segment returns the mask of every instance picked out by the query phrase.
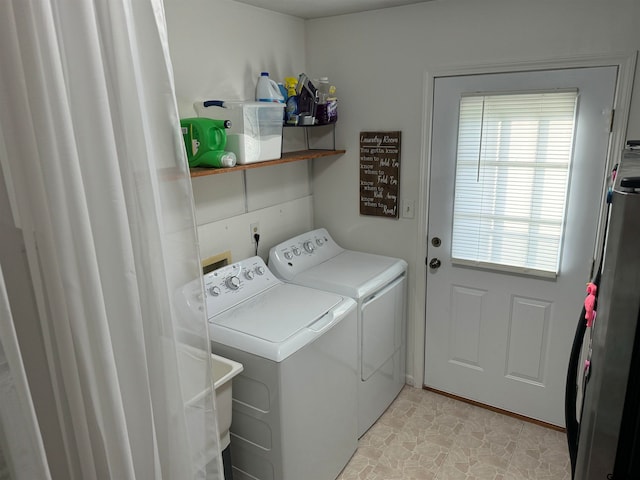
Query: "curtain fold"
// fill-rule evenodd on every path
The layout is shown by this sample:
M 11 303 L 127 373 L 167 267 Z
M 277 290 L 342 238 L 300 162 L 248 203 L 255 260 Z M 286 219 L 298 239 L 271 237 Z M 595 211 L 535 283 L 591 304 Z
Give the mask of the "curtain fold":
M 79 478 L 157 479 L 222 478 L 205 310 L 181 309 L 180 287 L 201 277 L 190 181 L 182 147 L 162 2 L 158 0 L 13 1 L 0 3 L 0 58 L 3 67 L 0 73 L 0 126 L 7 148 L 5 177 L 14 183 L 23 228 L 32 230 L 35 244 L 29 259 L 42 278 L 42 331 L 49 332 L 51 372 L 57 376 L 57 399 L 73 473 Z M 200 352 L 200 371 L 183 371 L 180 359 L 185 350 Z M 197 401 L 185 397 L 194 390 L 209 392 Z
M 30 393 L 14 326 L 2 269 L 0 266 L 0 478 L 9 478 L 13 480 L 51 479 Z

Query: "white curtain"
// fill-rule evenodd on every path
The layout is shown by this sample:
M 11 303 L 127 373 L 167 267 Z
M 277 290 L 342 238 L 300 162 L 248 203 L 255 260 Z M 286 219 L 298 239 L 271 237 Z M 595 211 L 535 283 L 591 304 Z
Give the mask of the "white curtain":
M 30 393 L 15 330 L 7 292 L 5 286 L 2 268 L 0 268 L 0 479 L 25 480 L 41 479 L 46 480 L 51 479 L 40 434 Z
M 17 226 L 22 229 L 34 284 L 71 478 L 78 479 L 222 479 L 212 380 L 205 310 L 181 309 L 180 288 L 188 282 L 201 280 L 190 182 L 180 134 L 162 0 L 1 0 L 0 5 L 0 131 L 5 148 L 1 160 Z M 182 355 L 199 359 L 199 368 L 183 371 Z

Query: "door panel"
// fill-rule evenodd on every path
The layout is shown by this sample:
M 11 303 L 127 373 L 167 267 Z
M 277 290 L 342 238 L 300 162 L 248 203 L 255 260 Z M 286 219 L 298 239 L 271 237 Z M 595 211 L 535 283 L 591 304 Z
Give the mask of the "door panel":
M 549 302 L 520 297 L 513 297 L 509 326 L 508 345 L 508 354 L 505 375 L 511 379 L 542 384 L 546 358 L 544 354 L 548 349 L 548 334 L 551 306 Z
M 428 224 L 427 260 L 438 259 L 442 266 L 427 269 L 425 353 L 425 385 L 437 389 L 554 424 L 564 425 L 563 404 L 566 370 L 571 342 L 590 272 L 595 241 L 609 138 L 610 113 L 613 103 L 617 72 L 617 67 L 598 67 L 561 70 L 444 77 L 435 79 Z M 450 257 L 459 103 L 462 94 L 474 92 L 536 91 L 556 89 L 577 88 L 579 92 L 574 149 L 565 221 L 565 234 L 558 277 L 545 279 L 453 264 Z M 443 241 L 436 247 L 430 242 L 437 236 Z
M 450 310 L 452 311 L 449 336 L 451 356 L 451 361 L 474 368 L 481 368 L 479 354 L 480 348 L 481 316 L 483 299 L 486 295 L 486 291 L 460 286 L 452 285 Z

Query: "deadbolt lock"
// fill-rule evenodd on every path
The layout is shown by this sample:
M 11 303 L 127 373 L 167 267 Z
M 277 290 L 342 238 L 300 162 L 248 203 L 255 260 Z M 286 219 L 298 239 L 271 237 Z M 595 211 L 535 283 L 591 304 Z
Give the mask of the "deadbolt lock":
M 441 239 L 438 237 L 433 237 L 431 241 L 433 247 L 439 247 L 441 244 Z

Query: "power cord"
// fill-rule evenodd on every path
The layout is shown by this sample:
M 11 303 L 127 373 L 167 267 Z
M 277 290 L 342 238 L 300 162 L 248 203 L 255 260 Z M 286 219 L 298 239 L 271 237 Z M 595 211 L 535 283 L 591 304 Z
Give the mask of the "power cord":
M 260 237 L 261 236 L 257 233 L 255 233 L 253 237 L 254 237 L 255 243 L 255 254 L 257 257 L 258 253 L 258 248 Z

